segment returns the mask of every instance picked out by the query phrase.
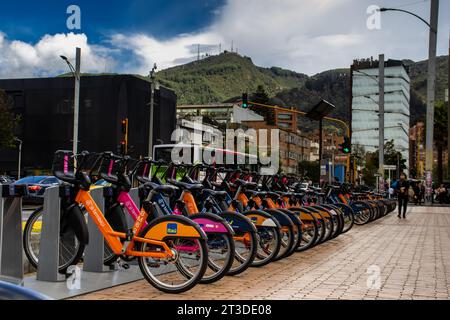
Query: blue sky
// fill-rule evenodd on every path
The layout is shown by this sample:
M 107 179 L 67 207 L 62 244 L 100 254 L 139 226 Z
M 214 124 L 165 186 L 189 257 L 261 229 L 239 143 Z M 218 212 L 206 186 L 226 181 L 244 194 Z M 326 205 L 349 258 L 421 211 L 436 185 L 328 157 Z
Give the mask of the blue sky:
M 348 67 L 355 58 L 364 58 L 384 53 L 387 58 L 421 60 L 427 57 L 428 28 L 420 21 L 404 14 L 393 12 L 383 14 L 380 19 L 380 27 L 370 31 L 366 23 L 371 14 L 366 11 L 372 5 L 395 7 L 413 11 L 428 20 L 430 0 L 246 0 L 133 0 L 129 1 L 109 0 L 86 1 L 82 0 L 35 1 L 25 0 L 19 2 L 5 1 L 0 12 L 0 78 L 19 77 L 52 76 L 66 71 L 66 67 L 58 57 L 62 54 L 72 59 L 77 46 L 82 47 L 82 72 L 114 72 L 147 74 L 154 62 L 162 69 L 197 59 L 197 44 L 201 45 L 202 54 L 217 54 L 220 48 L 230 50 L 232 42 L 240 54 L 250 56 L 258 66 L 278 66 L 311 75 L 332 68 Z M 440 0 L 438 44 L 438 55 L 447 54 L 450 25 L 450 0 Z M 67 16 L 66 9 L 73 3 L 81 8 L 81 30 L 69 30 L 66 25 Z
M 54 34 L 66 30 L 66 10 L 69 5 L 74 4 L 78 5 L 82 11 L 82 32 L 89 34 L 93 41 L 100 41 L 104 35 L 113 32 L 144 32 L 157 35 L 162 39 L 175 36 L 182 33 L 189 33 L 203 28 L 211 24 L 215 16 L 214 12 L 225 3 L 221 0 L 137 0 L 127 1 L 119 0 L 75 1 L 71 0 L 45 1 L 22 0 L 19 7 L 15 1 L 9 1 L 2 3 L 2 10 L 0 10 L 0 25 L 2 30 L 12 38 L 25 41 L 38 41 L 45 34 Z

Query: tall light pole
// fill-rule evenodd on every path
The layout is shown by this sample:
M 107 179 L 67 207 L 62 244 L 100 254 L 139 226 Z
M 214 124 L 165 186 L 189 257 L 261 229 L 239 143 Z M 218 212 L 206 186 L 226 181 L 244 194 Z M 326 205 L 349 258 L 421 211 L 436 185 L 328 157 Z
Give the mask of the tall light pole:
M 380 180 L 381 192 L 385 191 L 384 190 L 384 128 L 384 85 L 385 69 L 384 54 L 379 54 L 379 73 L 378 77 L 379 89 L 379 103 L 378 101 L 379 109 L 379 170 L 380 175 L 381 182 Z
M 18 169 L 17 180 L 19 180 L 21 176 L 21 165 L 22 151 L 22 147 L 23 141 L 20 139 L 16 137 L 15 136 L 14 141 L 18 142 Z
M 80 77 L 81 55 L 81 48 L 76 47 L 76 62 L 75 69 L 68 59 L 64 56 L 60 56 L 68 65 L 73 75 L 75 80 L 74 99 L 74 109 L 73 130 L 73 145 L 72 150 L 74 154 L 77 154 L 78 146 L 78 138 L 79 116 L 79 111 L 80 89 Z
M 402 9 L 386 8 L 381 8 L 379 12 L 392 11 L 397 11 L 409 14 L 417 18 L 426 24 L 429 28 L 429 47 L 428 68 L 427 91 L 426 142 L 426 159 L 425 170 L 426 168 L 427 198 L 429 199 L 431 194 L 433 161 L 433 142 L 434 120 L 435 87 L 436 77 L 436 57 L 437 35 L 438 22 L 439 0 L 431 0 L 430 17 L 430 22 L 428 22 L 419 16 L 411 12 Z
M 154 96 L 156 83 L 155 82 L 155 77 L 157 66 L 155 62 L 154 65 L 149 75 L 150 81 L 150 88 L 151 93 L 150 100 L 149 121 L 149 142 L 148 153 L 148 157 L 152 157 L 153 143 L 153 139 L 154 117 Z

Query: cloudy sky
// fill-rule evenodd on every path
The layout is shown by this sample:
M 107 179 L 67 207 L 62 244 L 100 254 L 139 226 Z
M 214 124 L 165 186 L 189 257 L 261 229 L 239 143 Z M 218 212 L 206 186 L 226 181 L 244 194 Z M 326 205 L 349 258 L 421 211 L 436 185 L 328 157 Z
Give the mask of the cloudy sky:
M 58 55 L 64 55 L 73 60 L 76 46 L 82 47 L 82 72 L 114 72 L 148 74 L 154 62 L 162 69 L 196 59 L 198 43 L 203 54 L 218 54 L 220 45 L 223 50 L 230 50 L 232 42 L 240 54 L 250 56 L 258 66 L 279 66 L 311 75 L 329 69 L 349 66 L 354 58 L 375 56 L 384 52 L 387 58 L 421 60 L 426 59 L 428 52 L 428 28 L 419 20 L 411 16 L 396 12 L 382 13 L 379 27 L 370 31 L 366 21 L 376 22 L 367 9 L 373 5 L 390 7 L 413 11 L 428 21 L 430 0 L 406 0 L 152 0 L 42 1 L 22 0 L 18 6 L 16 1 L 3 2 L 0 14 L 0 78 L 14 78 L 56 75 L 67 71 L 67 67 Z M 438 33 L 438 55 L 448 54 L 450 23 L 450 0 L 441 0 Z M 66 22 L 70 15 L 66 12 L 69 5 L 78 5 L 81 11 L 81 29 L 70 30 Z

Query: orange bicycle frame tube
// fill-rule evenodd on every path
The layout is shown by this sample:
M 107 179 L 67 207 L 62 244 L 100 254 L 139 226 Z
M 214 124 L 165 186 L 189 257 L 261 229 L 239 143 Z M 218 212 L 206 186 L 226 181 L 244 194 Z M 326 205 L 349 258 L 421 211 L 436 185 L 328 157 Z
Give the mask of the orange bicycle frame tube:
M 199 211 L 192 193 L 191 193 L 187 191 L 183 191 L 181 198 L 185 205 L 186 205 L 187 211 L 189 215 L 198 213 Z
M 100 231 L 103 235 L 105 240 L 108 244 L 115 254 L 119 255 L 123 254 L 131 256 L 143 256 L 157 258 L 165 258 L 174 256 L 172 252 L 165 242 L 151 239 L 134 236 L 126 248 L 123 253 L 123 243 L 118 239 L 124 239 L 127 237 L 125 233 L 114 231 L 93 199 L 88 191 L 83 190 L 79 190 L 75 200 L 77 202 L 83 204 L 89 215 L 95 223 Z M 158 246 L 163 248 L 165 252 L 142 252 L 133 250 L 135 241 L 148 243 L 149 244 Z M 140 229 L 139 223 L 145 220 L 144 216 L 143 219 L 138 219 L 133 227 L 133 231 Z M 141 216 L 143 213 L 141 210 Z

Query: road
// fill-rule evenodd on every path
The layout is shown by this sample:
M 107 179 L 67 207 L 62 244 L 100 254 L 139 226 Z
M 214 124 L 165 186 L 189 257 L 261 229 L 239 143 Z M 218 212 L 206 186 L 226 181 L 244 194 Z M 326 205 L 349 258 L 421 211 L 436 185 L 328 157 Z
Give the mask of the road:
M 297 253 L 290 257 L 261 268 L 251 268 L 239 276 L 227 277 L 216 283 L 209 285 L 198 285 L 190 291 L 179 295 L 170 295 L 159 292 L 143 280 L 74 298 L 77 299 L 128 299 L 132 300 L 149 299 L 291 299 L 449 299 L 450 275 L 450 207 L 409 207 L 407 219 L 398 219 L 395 213 L 364 226 L 355 226 L 350 232 L 324 244 L 302 253 Z

